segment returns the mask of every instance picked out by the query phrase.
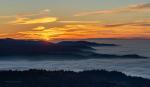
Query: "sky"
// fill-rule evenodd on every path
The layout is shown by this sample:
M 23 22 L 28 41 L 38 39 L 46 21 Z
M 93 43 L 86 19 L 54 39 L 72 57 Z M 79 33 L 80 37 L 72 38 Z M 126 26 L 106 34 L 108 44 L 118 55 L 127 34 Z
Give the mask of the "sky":
M 150 0 L 0 0 L 0 38 L 4 38 L 25 39 L 32 39 L 51 40 L 74 39 L 97 38 L 143 38 L 150 39 Z

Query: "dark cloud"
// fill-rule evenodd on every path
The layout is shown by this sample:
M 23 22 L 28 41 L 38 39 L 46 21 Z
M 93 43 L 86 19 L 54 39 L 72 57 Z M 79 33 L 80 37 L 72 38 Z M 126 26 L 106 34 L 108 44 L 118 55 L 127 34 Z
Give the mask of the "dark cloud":
M 131 23 L 122 23 L 118 24 L 109 24 L 103 26 L 105 27 L 118 27 L 122 26 L 131 25 Z
M 142 24 L 138 26 L 145 26 L 150 27 L 150 23 L 148 24 L 149 23 L 144 23 L 146 24 Z
M 141 12 L 145 11 L 146 12 L 150 12 L 150 3 L 145 3 L 141 4 L 132 5 L 125 7 L 116 9 L 104 10 L 100 10 L 89 12 L 83 12 L 73 15 L 76 16 L 85 16 L 90 15 L 103 14 L 117 14 L 115 13 L 119 14 L 117 13 L 123 13 L 136 12 Z
M 112 24 L 107 24 L 103 26 L 106 27 L 115 27 L 128 26 L 128 25 L 131 26 L 141 26 L 145 27 L 143 26 L 148 27 L 150 26 L 150 23 L 147 21 L 143 22 L 145 21 L 142 22 L 136 22 L 124 23 Z
M 139 4 L 131 6 L 128 8 L 135 9 L 150 9 L 150 3 L 146 3 L 144 4 Z

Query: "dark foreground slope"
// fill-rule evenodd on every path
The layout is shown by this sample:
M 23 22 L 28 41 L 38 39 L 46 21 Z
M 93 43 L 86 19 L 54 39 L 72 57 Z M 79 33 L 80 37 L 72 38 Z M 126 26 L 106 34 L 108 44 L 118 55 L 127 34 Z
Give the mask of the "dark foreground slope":
M 150 80 L 141 78 L 139 77 L 131 77 L 119 72 L 114 71 L 110 72 L 102 70 L 100 71 L 97 70 L 80 72 L 79 73 L 68 71 L 54 71 L 36 70 L 30 70 L 28 71 L 0 71 L 0 87 L 150 87 Z

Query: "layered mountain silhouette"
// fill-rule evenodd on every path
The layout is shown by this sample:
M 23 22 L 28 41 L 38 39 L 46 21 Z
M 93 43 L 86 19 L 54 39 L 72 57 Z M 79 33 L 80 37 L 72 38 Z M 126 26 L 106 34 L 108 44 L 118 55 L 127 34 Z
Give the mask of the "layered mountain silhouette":
M 56 43 L 47 42 L 47 41 L 29 40 L 17 40 L 8 38 L 6 39 L 0 39 L 0 56 L 31 56 L 29 57 L 36 56 L 47 56 L 55 58 L 74 58 L 78 59 L 91 58 L 146 58 L 146 57 L 135 54 L 120 55 L 106 54 L 102 54 L 96 53 L 92 50 L 96 50 L 92 47 L 95 46 L 119 46 L 115 44 L 109 44 L 101 43 L 103 44 L 93 42 L 83 41 L 64 41 Z

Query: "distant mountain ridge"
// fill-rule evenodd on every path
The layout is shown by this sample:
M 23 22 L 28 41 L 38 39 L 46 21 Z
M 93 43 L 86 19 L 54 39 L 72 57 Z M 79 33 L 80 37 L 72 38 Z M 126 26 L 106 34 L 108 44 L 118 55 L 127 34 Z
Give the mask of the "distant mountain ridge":
M 53 43 L 45 41 L 40 41 L 28 40 L 24 40 L 6 39 L 0 39 L 0 56 L 31 56 L 29 57 L 36 56 L 48 56 L 52 57 L 67 58 L 69 59 L 74 58 L 78 59 L 95 58 L 146 58 L 146 57 L 135 54 L 120 55 L 108 54 L 104 54 L 96 53 L 92 50 L 96 50 L 92 47 L 95 46 L 109 46 L 107 47 L 114 46 L 119 46 L 115 44 L 104 44 L 106 43 L 101 44 L 93 42 L 83 41 L 64 41 L 56 43 Z
M 85 41 L 64 41 L 57 43 L 57 44 L 65 46 L 119 46 L 115 44 L 111 44 L 99 43 L 91 42 Z

